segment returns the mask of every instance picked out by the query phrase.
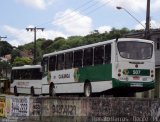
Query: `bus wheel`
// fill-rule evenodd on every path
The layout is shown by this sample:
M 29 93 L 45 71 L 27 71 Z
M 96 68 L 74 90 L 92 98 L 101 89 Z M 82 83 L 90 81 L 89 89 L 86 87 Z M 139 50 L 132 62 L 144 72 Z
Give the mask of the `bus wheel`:
M 90 97 L 92 93 L 92 88 L 90 83 L 85 83 L 84 88 L 84 93 L 85 97 Z
M 49 95 L 51 96 L 55 96 L 55 88 L 53 83 L 51 83 L 49 87 Z
M 35 96 L 35 93 L 33 85 L 31 88 L 31 96 Z
M 14 86 L 14 95 L 17 96 L 18 96 L 17 88 L 18 87 Z

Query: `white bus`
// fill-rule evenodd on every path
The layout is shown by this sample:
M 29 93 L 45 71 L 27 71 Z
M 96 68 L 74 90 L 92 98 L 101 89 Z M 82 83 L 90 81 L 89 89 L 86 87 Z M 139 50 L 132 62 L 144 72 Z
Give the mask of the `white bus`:
M 153 41 L 141 39 L 131 38 L 118 38 L 120 39 L 115 39 L 96 43 L 84 46 L 74 48 L 56 52 L 51 53 L 43 55 L 42 66 L 42 73 L 43 73 L 41 85 L 41 94 L 50 94 L 51 96 L 55 94 L 84 94 L 84 96 L 90 96 L 96 93 L 101 94 L 128 95 L 136 92 L 145 91 L 154 88 L 155 78 L 155 60 L 154 45 Z
M 41 65 L 26 65 L 24 66 L 14 67 L 12 68 L 11 77 L 11 81 L 10 92 L 17 96 L 20 94 L 18 93 L 25 94 L 31 94 L 33 96 L 36 94 L 41 94 L 42 82 L 42 72 L 41 72 L 42 70 Z
M 148 90 L 154 88 L 155 76 L 155 63 L 154 42 L 149 40 L 130 38 L 122 38 L 118 39 L 115 39 L 88 45 L 66 50 L 50 53 L 43 56 L 42 66 L 44 75 L 42 89 L 46 92 L 52 94 L 51 92 L 54 91 L 54 93 L 59 94 L 74 93 L 83 94 L 86 96 L 90 96 L 94 93 L 107 93 L 107 92 L 115 94 L 128 94 L 136 92 Z M 54 88 L 54 90 L 50 89 Z

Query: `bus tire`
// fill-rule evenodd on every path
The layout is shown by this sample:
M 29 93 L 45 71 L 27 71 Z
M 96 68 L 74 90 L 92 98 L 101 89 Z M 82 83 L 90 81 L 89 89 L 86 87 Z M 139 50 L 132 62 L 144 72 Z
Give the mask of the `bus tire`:
M 91 83 L 89 82 L 87 83 L 85 83 L 84 88 L 84 96 L 86 97 L 90 97 L 92 94 L 92 90 Z
M 14 95 L 17 96 L 18 96 L 17 88 L 18 87 L 14 86 Z
M 49 87 L 49 96 L 55 96 L 55 88 L 53 83 L 51 83 Z
M 31 88 L 31 96 L 35 96 L 35 91 L 33 85 Z

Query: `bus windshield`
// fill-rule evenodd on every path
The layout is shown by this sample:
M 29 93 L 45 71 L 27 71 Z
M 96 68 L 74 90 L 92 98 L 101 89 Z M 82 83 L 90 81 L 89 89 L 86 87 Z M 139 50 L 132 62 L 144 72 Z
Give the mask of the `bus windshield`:
M 129 59 L 139 60 L 143 60 L 152 58 L 153 49 L 153 45 L 150 43 L 130 41 L 127 42 L 125 41 L 121 42 L 118 42 L 117 47 L 118 45 L 118 50 L 121 57 Z

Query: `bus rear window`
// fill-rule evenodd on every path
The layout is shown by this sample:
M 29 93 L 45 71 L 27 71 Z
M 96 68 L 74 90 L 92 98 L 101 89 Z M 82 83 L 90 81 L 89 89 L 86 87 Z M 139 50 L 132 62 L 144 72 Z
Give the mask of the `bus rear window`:
M 139 60 L 143 60 L 152 58 L 153 49 L 153 45 L 150 43 L 140 42 L 136 42 L 130 41 L 128 42 L 118 42 L 117 47 L 118 45 L 118 50 L 121 57 L 129 59 Z

